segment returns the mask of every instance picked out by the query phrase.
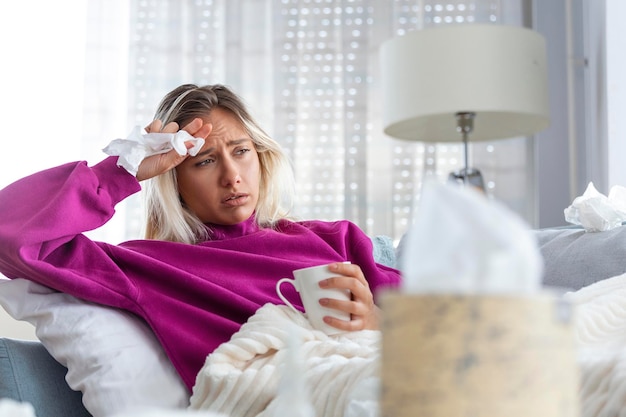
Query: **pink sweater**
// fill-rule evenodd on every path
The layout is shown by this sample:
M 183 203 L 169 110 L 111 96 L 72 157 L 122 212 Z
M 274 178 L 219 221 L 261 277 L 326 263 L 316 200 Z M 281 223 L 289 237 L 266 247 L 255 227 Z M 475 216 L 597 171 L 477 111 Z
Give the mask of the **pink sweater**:
M 111 157 L 92 167 L 83 162 L 73 163 L 43 171 L 20 180 L 0 190 L 0 272 L 11 278 L 22 277 L 87 300 L 131 311 L 145 319 L 154 331 L 187 386 L 191 388 L 206 356 L 222 343 L 227 341 L 258 308 L 267 303 L 282 304 L 275 292 L 275 284 L 278 279 L 291 276 L 291 270 L 331 262 L 348 260 L 361 267 L 374 293 L 381 287 L 399 285 L 399 271 L 374 263 L 371 239 L 355 225 L 346 221 L 331 222 L 311 221 L 296 222 L 282 221 L 277 229 L 259 229 L 251 219 L 236 226 L 212 226 L 216 232 L 213 240 L 194 245 L 161 241 L 135 240 L 116 245 L 92 241 L 81 233 L 100 227 L 113 216 L 115 204 L 141 189 L 137 180 L 123 169 L 116 166 L 116 159 Z M 301 308 L 300 299 L 291 286 L 284 286 L 284 293 L 293 304 Z

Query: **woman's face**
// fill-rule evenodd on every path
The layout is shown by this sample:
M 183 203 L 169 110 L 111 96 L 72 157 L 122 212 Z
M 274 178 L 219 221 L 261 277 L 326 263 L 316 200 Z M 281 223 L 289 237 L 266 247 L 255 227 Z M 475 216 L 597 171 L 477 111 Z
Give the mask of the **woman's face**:
M 200 152 L 194 157 L 189 157 L 176 168 L 180 195 L 188 208 L 196 214 L 202 222 L 225 225 L 232 225 L 245 221 L 254 213 L 259 197 L 260 169 L 259 158 L 252 140 L 236 117 L 228 111 L 216 107 L 204 121 L 213 125 L 212 130 Z

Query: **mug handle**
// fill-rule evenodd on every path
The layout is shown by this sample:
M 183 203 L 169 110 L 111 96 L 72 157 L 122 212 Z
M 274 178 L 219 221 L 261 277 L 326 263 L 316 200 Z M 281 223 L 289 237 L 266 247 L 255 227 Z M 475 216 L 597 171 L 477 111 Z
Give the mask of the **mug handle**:
M 294 286 L 295 289 L 298 290 L 295 284 L 295 280 L 288 278 L 282 278 L 276 282 L 276 292 L 279 297 L 283 302 L 297 313 L 301 313 L 300 311 L 291 304 L 291 302 L 286 299 L 281 292 L 280 288 L 282 284 L 287 282 Z

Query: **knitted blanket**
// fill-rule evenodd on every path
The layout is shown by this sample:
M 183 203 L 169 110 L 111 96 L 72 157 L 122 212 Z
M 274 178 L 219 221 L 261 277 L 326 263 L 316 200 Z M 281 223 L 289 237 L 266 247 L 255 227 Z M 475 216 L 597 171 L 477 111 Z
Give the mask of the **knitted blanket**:
M 581 402 L 581 417 L 612 416 L 622 416 L 626 407 L 626 274 L 604 280 L 565 295 L 566 299 L 573 303 L 576 316 L 574 330 L 575 339 L 578 344 L 578 360 L 581 372 L 580 398 Z
M 307 402 L 313 409 L 308 415 L 331 417 L 343 417 L 350 414 L 345 412 L 354 399 L 355 388 L 362 384 L 367 384 L 378 376 L 380 332 L 367 330 L 330 336 L 312 328 L 304 316 L 285 306 L 267 304 L 258 310 L 227 343 L 220 346 L 209 356 L 197 377 L 190 403 L 190 409 L 207 410 L 235 417 L 302 416 Z M 300 359 L 296 364 L 290 355 L 289 340 L 295 338 L 298 342 L 292 350 L 297 350 Z M 292 385 L 302 384 L 306 390 L 306 395 L 294 395 Z M 289 382 L 279 386 L 280 380 Z
M 224 344 L 208 357 L 204 366 L 198 375 L 191 400 L 191 409 L 212 411 L 234 417 L 270 417 L 288 415 L 295 417 L 305 415 L 346 417 L 356 410 L 355 415 L 379 415 L 377 396 L 380 353 L 380 331 L 366 331 L 330 336 L 311 328 L 307 320 L 287 307 L 268 304 L 261 308 L 228 343 Z M 575 317 L 573 330 L 577 345 L 581 379 L 580 395 L 581 411 L 580 417 L 620 416 L 626 407 L 626 274 L 601 281 L 577 291 L 565 294 L 564 298 L 574 305 Z M 301 361 L 297 369 L 288 369 L 290 336 L 299 339 L 298 349 Z M 291 384 L 304 383 L 308 389 L 306 397 L 298 397 L 279 383 L 289 377 Z M 310 402 L 314 409 L 310 414 L 298 413 L 303 409 L 302 398 Z

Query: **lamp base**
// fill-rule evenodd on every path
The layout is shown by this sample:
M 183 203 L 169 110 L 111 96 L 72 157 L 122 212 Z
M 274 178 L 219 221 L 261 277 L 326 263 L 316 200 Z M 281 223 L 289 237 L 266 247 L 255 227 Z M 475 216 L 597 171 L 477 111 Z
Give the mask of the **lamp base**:
M 463 168 L 463 169 L 456 171 L 450 173 L 448 177 L 448 182 L 453 183 L 459 185 L 466 185 L 476 187 L 485 193 L 485 188 L 483 178 L 481 173 L 478 169 L 472 168 Z

